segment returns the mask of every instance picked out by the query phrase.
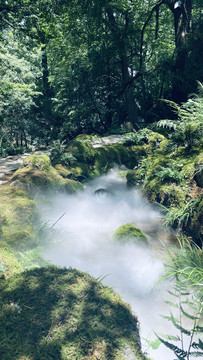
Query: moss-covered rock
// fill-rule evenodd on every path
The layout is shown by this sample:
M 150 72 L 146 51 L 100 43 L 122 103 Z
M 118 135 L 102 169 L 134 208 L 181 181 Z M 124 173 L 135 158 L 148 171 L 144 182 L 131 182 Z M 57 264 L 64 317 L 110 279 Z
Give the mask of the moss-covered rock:
M 69 170 L 74 179 L 75 169 L 79 169 L 80 171 L 79 179 L 81 180 L 90 179 L 105 173 L 109 170 L 115 166 L 120 165 L 124 165 L 129 168 L 133 168 L 137 165 L 139 157 L 139 152 L 136 147 L 131 147 L 121 143 L 109 145 L 101 146 L 97 148 L 94 148 L 89 140 L 79 137 L 69 143 L 66 150 L 68 154 L 72 156 L 74 160 L 70 162 Z
M 80 183 L 73 180 L 68 179 L 64 179 L 60 174 L 58 170 L 51 166 L 50 158 L 46 155 L 31 155 L 24 160 L 23 167 L 17 170 L 15 174 L 12 179 L 12 181 L 19 180 L 20 182 L 29 184 L 30 188 L 34 190 L 36 189 L 41 190 L 45 190 L 52 189 L 56 191 L 64 191 L 68 193 L 73 193 L 79 191 L 84 187 Z
M 132 313 L 128 305 L 122 302 L 121 297 L 111 289 L 103 285 L 88 275 L 73 269 L 61 269 L 54 267 L 48 267 L 27 271 L 16 275 L 7 280 L 1 279 L 0 284 L 0 314 L 1 360 L 25 359 L 56 360 L 82 359 L 86 360 L 107 359 L 124 360 L 123 349 L 127 347 L 131 349 L 132 353 L 137 360 L 144 360 L 145 358 L 140 349 L 140 339 L 137 319 Z
M 133 240 L 142 244 L 144 244 L 148 243 L 148 239 L 147 237 L 140 229 L 133 225 L 129 223 L 128 223 L 121 226 L 115 231 L 113 237 L 117 240 L 125 242 L 128 240 Z

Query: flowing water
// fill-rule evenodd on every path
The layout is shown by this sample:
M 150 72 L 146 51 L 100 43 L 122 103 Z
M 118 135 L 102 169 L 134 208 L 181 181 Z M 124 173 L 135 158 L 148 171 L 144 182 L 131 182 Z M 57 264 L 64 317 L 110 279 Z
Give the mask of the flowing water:
M 167 292 L 168 283 L 164 282 L 158 286 L 154 286 L 164 272 L 164 266 L 160 256 L 161 241 L 167 243 L 167 232 L 163 229 L 161 216 L 157 209 L 148 202 L 138 189 L 128 189 L 125 180 L 118 176 L 118 170 L 113 170 L 108 174 L 100 177 L 90 182 L 80 194 L 74 195 L 66 195 L 62 194 L 50 195 L 49 205 L 43 206 L 44 218 L 49 220 L 51 224 L 56 223 L 54 227 L 58 230 L 56 243 L 48 246 L 44 249 L 44 257 L 56 265 L 77 268 L 97 278 L 103 277 L 103 282 L 121 294 L 123 300 L 130 303 L 134 313 L 139 317 L 141 338 L 151 338 L 153 331 L 169 334 L 168 323 L 159 316 L 166 313 L 164 302 Z M 127 223 L 131 223 L 137 226 L 148 235 L 149 241 L 149 246 L 139 246 L 132 242 L 120 244 L 113 237 L 113 232 L 120 226 Z M 173 360 L 173 353 L 168 351 L 162 344 L 158 350 L 149 350 L 145 349 L 145 341 L 142 340 L 144 350 L 148 351 L 151 357 L 156 360 Z

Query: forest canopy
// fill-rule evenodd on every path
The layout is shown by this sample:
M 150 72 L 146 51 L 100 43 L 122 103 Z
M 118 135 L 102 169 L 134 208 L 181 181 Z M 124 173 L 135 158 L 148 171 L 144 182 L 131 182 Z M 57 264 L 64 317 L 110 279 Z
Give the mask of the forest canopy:
M 2 0 L 0 7 L 0 73 L 1 77 L 0 96 L 0 151 L 2 156 L 21 150 L 34 142 L 47 144 L 58 138 L 62 140 L 70 139 L 80 133 L 95 133 L 104 134 L 124 131 L 129 128 L 137 130 L 163 118 L 174 118 L 174 114 L 166 103 L 160 100 L 165 99 L 180 103 L 187 101 L 190 95 L 197 91 L 197 81 L 202 82 L 203 67 L 202 67 L 203 31 L 202 5 L 200 0 L 163 0 L 159 1 L 151 0 L 114 0 L 73 0 L 67 1 L 35 0 Z

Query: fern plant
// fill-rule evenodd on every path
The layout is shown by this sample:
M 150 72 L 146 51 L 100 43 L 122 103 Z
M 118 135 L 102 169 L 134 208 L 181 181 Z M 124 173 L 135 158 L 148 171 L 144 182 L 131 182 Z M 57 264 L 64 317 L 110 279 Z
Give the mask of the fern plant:
M 163 316 L 163 318 L 170 322 L 175 329 L 173 334 L 171 335 L 156 334 L 157 337 L 155 341 L 151 341 L 147 340 L 148 345 L 155 349 L 159 347 L 160 344 L 164 344 L 168 348 L 172 350 L 178 360 L 189 360 L 194 357 L 203 358 L 203 344 L 202 340 L 203 328 L 202 318 L 203 314 L 203 253 L 201 248 L 185 239 L 182 237 L 179 241 L 179 248 L 164 248 L 167 255 L 165 276 L 159 281 L 162 281 L 167 278 L 176 281 L 172 291 L 168 291 L 174 300 L 165 302 L 172 309 L 169 316 Z M 174 316 L 174 310 L 176 313 Z
M 169 167 L 165 167 L 160 166 L 158 170 L 157 169 L 154 175 L 158 177 L 161 181 L 173 181 L 177 183 L 179 183 L 181 180 L 181 175 L 179 171 L 174 167 L 173 166 Z
M 168 348 L 173 351 L 177 359 L 182 360 L 188 360 L 192 357 L 203 357 L 203 343 L 200 338 L 203 331 L 203 325 L 201 322 L 201 318 L 203 314 L 203 307 L 202 302 L 203 298 L 196 293 L 191 294 L 185 283 L 177 280 L 173 291 L 169 291 L 170 295 L 173 296 L 174 301 L 166 301 L 167 305 L 174 308 L 178 310 L 175 316 L 171 311 L 169 316 L 161 316 L 170 322 L 174 327 L 176 332 L 175 335 L 160 335 L 156 334 L 159 341 L 163 344 Z
M 185 103 L 180 106 L 176 103 L 168 100 L 163 100 L 171 106 L 178 117 L 178 120 L 171 120 L 167 119 L 159 121 L 157 124 L 158 127 L 166 128 L 173 131 L 170 136 L 173 141 L 178 145 L 183 145 L 190 149 L 195 145 L 199 145 L 202 141 L 203 135 L 203 85 L 199 82 L 199 94 L 195 95 L 191 98 Z

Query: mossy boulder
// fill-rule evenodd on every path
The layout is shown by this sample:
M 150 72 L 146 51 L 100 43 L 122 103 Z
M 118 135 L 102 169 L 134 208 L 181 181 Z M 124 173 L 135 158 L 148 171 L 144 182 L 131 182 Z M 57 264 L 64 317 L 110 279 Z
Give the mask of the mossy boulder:
M 17 170 L 12 179 L 12 181 L 19 180 L 20 182 L 29 184 L 30 188 L 34 190 L 46 190 L 51 189 L 57 191 L 64 191 L 68 193 L 74 193 L 82 189 L 84 187 L 80 183 L 73 180 L 68 179 L 64 179 L 64 177 L 60 175 L 61 169 L 57 170 L 51 164 L 50 158 L 46 155 L 31 155 L 24 160 L 23 167 Z
M 140 348 L 139 328 L 137 318 L 133 315 L 129 306 L 122 301 L 120 296 L 114 292 L 111 288 L 104 286 L 99 282 L 85 273 L 72 269 L 60 269 L 53 266 L 26 271 L 6 280 L 0 279 L 0 314 L 1 360 L 25 359 L 56 360 L 82 359 L 86 360 L 107 359 L 127 359 L 123 354 L 126 347 L 131 349 L 131 355 L 138 360 L 146 360 Z
M 148 239 L 146 235 L 137 227 L 129 223 L 128 223 L 126 224 L 125 224 L 116 229 L 116 230 L 113 235 L 115 239 L 120 241 L 125 242 L 129 240 L 132 240 L 141 244 L 146 244 L 148 243 Z

